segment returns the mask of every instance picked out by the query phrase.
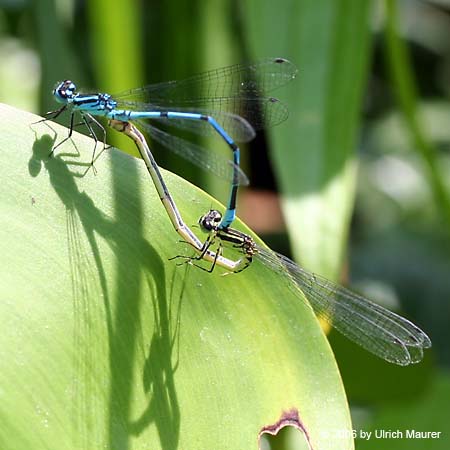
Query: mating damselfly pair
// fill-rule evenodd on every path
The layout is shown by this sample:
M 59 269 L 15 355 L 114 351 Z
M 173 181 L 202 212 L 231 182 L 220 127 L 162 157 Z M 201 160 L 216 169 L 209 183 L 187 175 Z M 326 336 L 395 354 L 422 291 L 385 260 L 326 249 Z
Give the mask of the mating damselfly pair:
M 231 227 L 235 214 L 238 185 L 247 183 L 247 178 L 240 168 L 240 153 L 237 141 L 247 141 L 253 138 L 257 129 L 279 123 L 288 116 L 284 105 L 276 99 L 265 94 L 271 90 L 281 86 L 295 77 L 297 70 L 293 64 L 282 58 L 270 58 L 256 63 L 231 66 L 206 72 L 184 80 L 157 84 L 129 91 L 117 96 L 102 93 L 92 94 L 77 93 L 75 84 L 68 80 L 59 83 L 54 91 L 55 98 L 64 106 L 48 115 L 54 118 L 67 109 L 71 110 L 71 125 L 68 138 L 72 135 L 74 113 L 78 111 L 91 134 L 95 136 L 91 123 L 100 125 L 93 116 L 102 116 L 110 119 L 110 125 L 133 139 L 144 160 L 161 199 L 176 230 L 198 252 L 196 257 L 184 257 L 189 261 L 204 259 L 212 262 L 210 272 L 218 265 L 236 274 L 249 267 L 255 258 L 290 281 L 290 287 L 303 292 L 316 313 L 353 341 L 385 360 L 401 365 L 419 362 L 423 356 L 423 349 L 431 346 L 430 339 L 421 329 L 406 319 L 322 277 L 312 274 L 284 256 L 256 244 L 252 237 Z M 145 139 L 133 123 L 147 131 L 151 137 L 195 163 L 230 181 L 231 187 L 225 214 L 215 210 L 209 211 L 199 219 L 199 224 L 208 236 L 203 243 L 183 221 L 162 177 Z M 234 158 L 231 162 L 210 151 L 158 128 L 160 124 L 189 131 L 195 134 L 217 134 L 231 149 Z M 224 253 L 228 247 L 238 255 L 238 260 L 231 259 Z

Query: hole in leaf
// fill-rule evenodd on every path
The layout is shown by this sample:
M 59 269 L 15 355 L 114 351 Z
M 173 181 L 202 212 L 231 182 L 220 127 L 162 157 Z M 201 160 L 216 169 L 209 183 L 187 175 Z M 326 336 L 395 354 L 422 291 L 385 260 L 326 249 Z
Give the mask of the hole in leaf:
M 261 431 L 259 437 L 259 450 L 313 450 L 310 444 L 307 431 L 300 420 L 297 409 L 293 409 L 283 413 L 279 421 L 272 425 L 265 426 Z

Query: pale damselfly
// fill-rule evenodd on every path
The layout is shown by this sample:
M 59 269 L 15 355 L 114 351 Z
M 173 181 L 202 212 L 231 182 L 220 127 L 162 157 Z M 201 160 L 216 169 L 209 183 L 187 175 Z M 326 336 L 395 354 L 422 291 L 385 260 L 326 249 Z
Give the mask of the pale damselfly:
M 160 198 L 173 225 L 176 231 L 186 243 L 190 244 L 197 252 L 202 254 L 203 259 L 210 262 L 214 265 L 218 265 L 230 271 L 235 271 L 241 263 L 240 261 L 233 261 L 204 248 L 204 245 L 184 222 L 178 209 L 166 185 L 158 166 L 144 137 L 140 131 L 131 123 L 111 119 L 108 124 L 114 129 L 125 134 L 133 140 L 145 164 Z
M 213 249 L 217 257 L 222 256 L 224 248 L 233 248 L 241 257 L 235 264 L 234 272 L 240 272 L 249 267 L 254 259 L 259 260 L 266 267 L 289 280 L 289 285 L 298 295 L 300 290 L 308 301 L 317 316 L 324 319 L 341 333 L 370 352 L 389 362 L 402 365 L 420 362 L 423 357 L 423 349 L 431 347 L 431 341 L 425 332 L 405 318 L 321 276 L 309 272 L 285 256 L 257 244 L 251 236 L 230 227 L 218 228 L 223 216 L 218 210 L 210 210 L 198 220 L 202 229 L 208 236 L 197 259 L 202 258 L 205 253 Z M 191 261 L 191 257 L 183 257 Z M 214 270 L 214 262 L 210 270 Z

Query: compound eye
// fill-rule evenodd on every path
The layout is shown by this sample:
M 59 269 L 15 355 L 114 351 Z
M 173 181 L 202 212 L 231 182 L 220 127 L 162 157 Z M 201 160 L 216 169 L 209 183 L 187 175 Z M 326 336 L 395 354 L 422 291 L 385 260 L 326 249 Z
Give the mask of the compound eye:
M 215 210 L 210 210 L 208 214 L 206 215 L 208 216 L 210 221 L 213 222 L 220 222 L 222 218 L 222 214 L 219 211 Z
M 76 90 L 76 88 L 75 84 L 71 81 L 69 80 L 63 81 L 62 92 L 64 92 L 67 97 L 72 96 L 73 96 Z
M 66 80 L 56 85 L 58 86 L 54 89 L 53 93 L 57 98 L 62 99 L 68 99 L 73 97 L 76 91 L 76 85 L 70 80 Z

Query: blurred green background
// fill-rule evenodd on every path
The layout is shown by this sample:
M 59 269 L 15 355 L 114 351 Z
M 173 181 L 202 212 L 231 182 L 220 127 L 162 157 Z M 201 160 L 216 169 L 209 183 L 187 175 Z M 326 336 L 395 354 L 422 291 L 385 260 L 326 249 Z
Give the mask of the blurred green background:
M 404 368 L 393 367 L 367 354 L 331 331 L 330 337 L 350 402 L 355 430 L 414 429 L 422 431 L 441 431 L 449 428 L 450 412 L 445 398 L 450 398 L 450 210 L 450 1 L 390 1 L 342 0 L 317 2 L 305 0 L 260 1 L 254 0 L 160 0 L 117 2 L 102 0 L 0 0 L 0 101 L 41 114 L 56 107 L 50 92 L 57 81 L 69 78 L 79 85 L 110 93 L 154 82 L 181 78 L 211 68 L 267 56 L 284 56 L 299 66 L 299 77 L 275 94 L 289 105 L 290 117 L 284 124 L 262 133 L 244 150 L 244 165 L 253 185 L 240 193 L 238 214 L 274 248 L 296 259 L 310 269 L 353 286 L 357 290 L 412 319 L 430 335 L 434 346 L 419 366 Z M 156 149 L 156 155 L 162 166 L 179 173 L 224 201 L 225 186 Z M 381 448 L 448 448 L 450 437 L 429 441 L 356 439 L 356 449 Z M 286 432 L 272 442 L 273 448 L 297 448 Z M 128 142 L 112 135 L 108 141 L 133 152 Z

